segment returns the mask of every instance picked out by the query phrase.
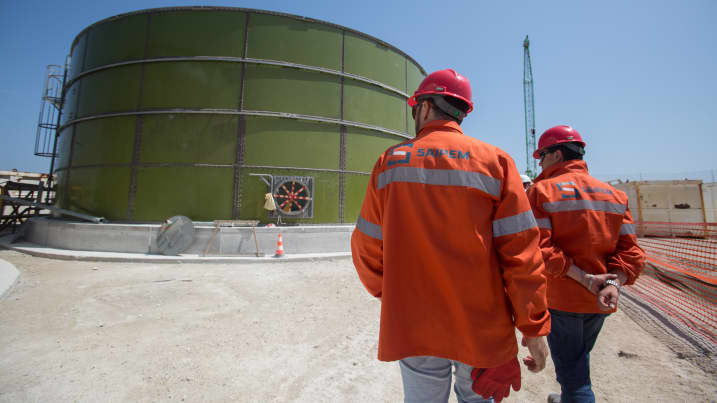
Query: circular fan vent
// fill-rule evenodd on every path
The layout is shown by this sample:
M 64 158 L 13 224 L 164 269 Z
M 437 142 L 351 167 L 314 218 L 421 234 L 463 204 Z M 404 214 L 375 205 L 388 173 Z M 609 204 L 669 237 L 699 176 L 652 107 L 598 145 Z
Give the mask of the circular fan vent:
M 289 215 L 294 216 L 304 214 L 309 207 L 312 201 L 311 192 L 307 184 L 302 181 L 294 179 L 280 181 L 275 187 L 273 195 L 277 208 L 283 215 Z

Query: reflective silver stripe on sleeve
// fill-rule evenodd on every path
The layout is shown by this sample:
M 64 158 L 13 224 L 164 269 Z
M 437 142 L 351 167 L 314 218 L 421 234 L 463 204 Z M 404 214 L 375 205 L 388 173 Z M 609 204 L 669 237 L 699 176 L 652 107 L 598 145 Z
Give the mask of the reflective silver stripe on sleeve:
M 378 177 L 378 183 L 377 188 L 381 189 L 394 182 L 403 182 L 420 183 L 432 185 L 459 186 L 464 186 L 474 188 L 485 192 L 497 198 L 500 194 L 501 181 L 486 175 L 476 172 L 457 170 L 447 170 L 429 169 L 414 167 L 398 167 L 382 172 Z
M 356 226 L 361 232 L 370 237 L 380 240 L 382 240 L 382 231 L 381 226 L 370 222 L 366 220 L 361 216 L 359 216 Z
M 528 211 L 512 216 L 499 219 L 493 221 L 493 237 L 497 237 L 514 234 L 536 227 L 536 221 L 532 212 L 533 211 Z
M 635 224 L 622 224 L 620 230 L 619 234 L 622 235 L 626 235 L 635 234 Z
M 543 209 L 548 212 L 560 212 L 582 210 L 588 210 L 601 211 L 609 213 L 624 214 L 627 205 L 604 201 L 582 200 L 563 200 L 561 201 L 543 203 Z
M 539 228 L 548 229 L 552 230 L 552 226 L 551 221 L 549 218 L 540 218 L 535 220 Z

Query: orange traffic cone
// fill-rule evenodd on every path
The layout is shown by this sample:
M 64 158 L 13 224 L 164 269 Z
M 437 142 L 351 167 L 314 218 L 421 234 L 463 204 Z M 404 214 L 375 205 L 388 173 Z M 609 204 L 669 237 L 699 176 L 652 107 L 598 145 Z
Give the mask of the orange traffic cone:
M 284 256 L 284 252 L 282 238 L 282 236 L 279 232 L 278 237 L 277 244 L 277 248 L 274 257 L 276 258 L 280 258 Z

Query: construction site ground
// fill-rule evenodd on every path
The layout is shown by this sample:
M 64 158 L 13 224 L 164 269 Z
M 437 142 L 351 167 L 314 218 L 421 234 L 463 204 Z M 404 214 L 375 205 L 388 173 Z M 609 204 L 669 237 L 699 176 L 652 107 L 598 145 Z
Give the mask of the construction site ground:
M 70 261 L 36 257 L 9 250 L 0 250 L 0 258 L 14 265 L 20 272 L 18 279 L 0 300 L 0 402 L 394 402 L 402 401 L 402 387 L 398 363 L 379 362 L 376 357 L 380 302 L 367 294 L 356 275 L 350 258 L 307 261 L 279 261 L 260 263 L 157 263 Z M 591 356 L 592 380 L 598 402 L 711 402 L 717 398 L 717 377 L 686 361 L 620 311 L 608 318 Z M 559 390 L 551 360 L 539 375 L 523 370 L 523 388 L 504 401 L 543 402 L 548 394 Z M 521 347 L 521 359 L 528 352 Z

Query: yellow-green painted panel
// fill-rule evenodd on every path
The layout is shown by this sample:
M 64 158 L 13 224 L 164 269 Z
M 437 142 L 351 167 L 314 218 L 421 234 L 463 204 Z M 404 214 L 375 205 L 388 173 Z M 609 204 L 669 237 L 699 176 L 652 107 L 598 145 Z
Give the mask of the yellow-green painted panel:
M 246 147 L 245 163 L 249 165 L 268 165 L 284 167 L 293 167 L 335 169 L 339 168 L 340 135 L 338 125 L 314 123 L 290 119 L 276 118 L 251 117 L 247 119 L 245 143 Z
M 87 33 L 84 33 L 77 41 L 71 51 L 70 70 L 67 77 L 68 80 L 72 79 L 82 72 L 82 68 L 84 61 L 87 39 Z
M 69 199 L 68 208 L 75 211 L 116 220 L 126 219 L 130 176 L 130 167 L 103 167 L 101 168 L 73 168 L 70 173 L 69 184 Z
M 364 123 L 376 126 L 399 131 L 403 133 L 406 131 L 405 100 L 403 97 L 356 80 L 346 79 L 344 87 L 344 120 Z
M 232 211 L 233 185 L 233 167 L 143 167 L 138 169 L 137 178 L 137 190 L 135 200 L 134 220 L 145 221 L 154 221 L 163 220 L 175 215 L 184 215 L 195 221 L 210 221 L 220 219 L 231 219 Z
M 407 61 L 407 94 L 412 95 L 416 90 L 425 77 L 425 76 L 417 66 L 413 63 L 411 61 Z M 411 136 L 415 136 L 415 128 L 414 121 L 411 114 L 411 109 L 406 103 L 406 111 L 407 131 Z
M 407 60 L 407 88 L 406 92 L 408 95 L 412 95 L 418 87 L 425 77 L 425 76 L 421 71 L 418 66 L 409 60 Z
M 62 113 L 61 120 L 62 125 L 77 118 L 77 102 L 80 90 L 80 81 L 76 81 L 72 86 L 67 89 L 65 96 Z
M 241 84 L 241 64 L 228 62 L 164 62 L 147 64 L 145 70 L 142 104 L 142 109 L 172 108 L 205 109 L 238 109 Z
M 412 137 L 415 137 L 415 122 L 412 115 L 412 108 L 410 107 L 406 104 L 405 106 L 406 122 L 406 134 Z
M 368 175 L 345 174 L 344 182 L 345 184 L 345 192 L 344 221 L 348 223 L 355 222 L 357 221 L 370 178 Z
M 73 167 L 94 164 L 127 164 L 131 162 L 136 128 L 136 116 L 126 116 L 93 120 L 77 123 L 73 156 Z
M 248 57 L 289 62 L 332 69 L 341 71 L 341 47 L 342 35 L 339 29 L 324 25 L 306 21 L 301 21 L 286 17 L 262 14 L 251 14 L 250 18 L 249 29 Z
M 236 145 L 238 133 L 238 117 L 223 115 L 203 115 L 163 114 L 161 115 L 148 115 L 143 117 L 143 125 L 140 158 L 142 163 L 193 163 L 216 164 L 233 164 L 236 158 Z
M 406 140 L 405 139 L 387 134 L 372 131 L 348 127 L 346 135 L 346 169 L 350 171 L 354 171 L 370 173 L 380 154 L 392 146 Z
M 55 169 L 55 180 L 54 185 L 56 192 L 56 198 L 55 205 L 60 208 L 68 209 L 68 200 L 66 188 L 68 177 L 68 173 L 66 169 Z
M 390 86 L 401 91 L 406 92 L 406 58 L 387 47 L 369 39 L 347 32 L 345 36 L 345 60 L 344 71 L 350 73 L 369 78 Z
M 143 59 L 145 50 L 148 14 L 136 14 L 107 21 L 90 29 L 88 33 L 87 53 L 84 65 L 84 71 L 97 67 L 124 61 Z
M 55 169 L 59 169 L 66 168 L 69 166 L 69 160 L 71 152 L 72 141 L 73 131 L 73 126 L 69 126 L 60 132 L 60 135 L 58 139 L 57 156 Z
M 247 80 L 245 84 L 245 99 L 244 108 L 248 110 L 283 112 L 333 118 L 339 118 L 340 98 L 341 94 L 340 79 L 336 76 L 315 72 L 270 66 L 248 64 L 247 69 Z
M 140 65 L 130 65 L 99 71 L 81 78 L 81 88 L 78 117 L 82 117 L 113 112 L 132 111 L 137 109 L 139 97 Z
M 242 57 L 244 41 L 246 14 L 242 12 L 219 10 L 193 10 L 191 11 L 165 11 L 152 13 L 150 28 L 150 37 L 148 53 L 148 58 L 172 57 L 181 56 L 219 56 Z

